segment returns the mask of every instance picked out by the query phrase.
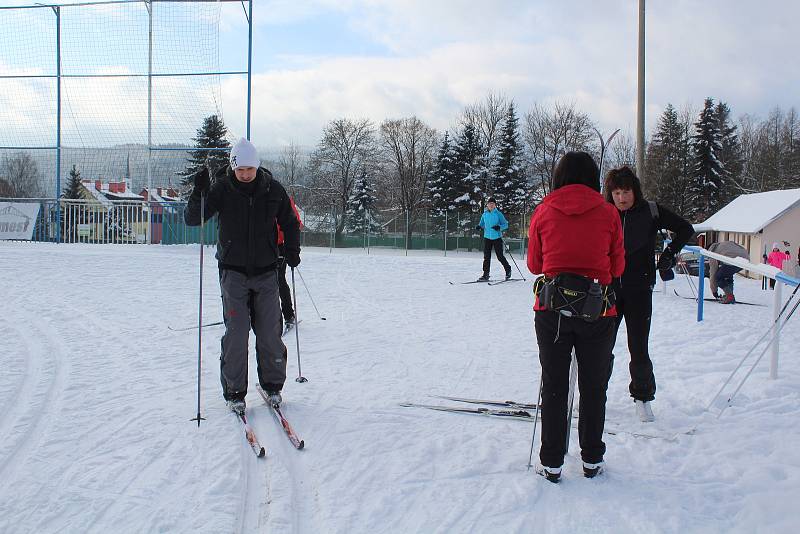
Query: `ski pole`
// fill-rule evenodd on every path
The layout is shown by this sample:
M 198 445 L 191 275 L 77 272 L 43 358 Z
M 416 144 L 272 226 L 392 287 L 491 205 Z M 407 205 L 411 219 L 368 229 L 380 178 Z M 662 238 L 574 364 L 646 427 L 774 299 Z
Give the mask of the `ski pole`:
M 739 385 L 727 400 L 726 405 L 722 408 L 717 416 L 719 418 L 722 414 L 731 404 L 733 400 L 745 383 L 774 341 L 774 338 L 768 342 L 761 353 L 741 381 Z M 800 303 L 799 299 L 793 306 L 783 323 L 779 325 L 775 333 L 776 336 L 781 332 L 783 328 L 794 313 Z
M 298 329 L 299 325 L 299 319 L 296 296 L 295 279 L 294 275 L 295 271 L 295 267 L 291 268 L 292 287 L 292 291 L 294 303 L 295 319 L 295 326 L 294 326 L 296 341 L 296 345 L 298 368 L 298 376 L 295 381 L 299 383 L 304 383 L 308 381 L 303 375 L 302 377 L 300 356 L 299 333 Z
M 532 457 L 534 448 L 536 431 L 541 404 L 543 381 L 543 372 L 540 377 L 540 381 L 536 406 L 534 422 L 533 430 L 532 434 L 530 452 L 529 457 L 529 461 L 527 465 L 528 471 L 532 466 Z
M 190 419 L 197 422 L 198 429 L 201 421 L 206 419 L 201 416 L 201 387 L 202 345 L 202 308 L 203 286 L 204 247 L 204 216 L 205 194 L 201 195 L 200 216 L 201 220 L 200 229 L 200 259 L 199 294 L 198 317 L 198 352 L 197 375 L 197 411 L 196 418 Z
M 784 312 L 797 293 L 800 288 L 799 284 L 794 290 L 773 322 L 767 330 L 757 341 L 754 345 L 745 355 L 723 384 L 707 406 L 706 411 L 710 410 L 711 407 L 724 390 L 747 359 L 756 349 L 761 343 L 772 331 L 777 323 L 779 326 L 779 332 L 782 327 L 779 323 Z M 797 305 L 796 303 L 791 313 L 793 313 Z M 767 346 L 768 348 L 771 344 L 771 341 Z
M 571 428 L 571 422 L 573 414 L 574 398 L 577 378 L 578 366 L 575 350 L 573 347 L 571 358 L 569 381 L 569 394 L 568 407 L 567 422 L 565 446 L 565 453 L 568 453 L 569 449 L 569 440 Z
M 525 277 L 519 267 L 513 256 L 513 254 L 510 250 L 510 247 L 506 244 L 504 242 L 507 251 L 512 260 L 512 261 L 520 274 L 522 278 L 522 280 L 526 280 Z
M 318 316 L 322 320 L 326 320 L 326 317 L 322 317 L 316 305 L 308 287 L 304 280 L 302 274 L 297 267 L 297 271 L 305 288 L 315 310 Z M 294 287 L 293 290 L 294 293 Z M 294 272 L 294 267 L 293 270 Z

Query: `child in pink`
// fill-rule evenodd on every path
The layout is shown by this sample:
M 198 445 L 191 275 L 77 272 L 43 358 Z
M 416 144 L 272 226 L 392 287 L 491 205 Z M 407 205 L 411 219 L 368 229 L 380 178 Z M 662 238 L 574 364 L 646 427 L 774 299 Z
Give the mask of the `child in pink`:
M 782 269 L 784 260 L 789 259 L 789 255 L 781 251 L 779 243 L 775 242 L 773 245 L 772 252 L 768 255 L 767 263 L 772 266 Z M 774 290 L 775 281 L 774 279 L 770 279 L 770 288 Z

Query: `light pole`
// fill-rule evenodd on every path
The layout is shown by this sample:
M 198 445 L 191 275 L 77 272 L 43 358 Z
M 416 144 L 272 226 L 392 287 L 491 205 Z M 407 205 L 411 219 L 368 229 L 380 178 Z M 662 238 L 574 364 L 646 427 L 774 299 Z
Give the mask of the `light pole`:
M 644 114 L 645 92 L 645 0 L 639 0 L 638 27 L 638 79 L 637 88 L 638 92 L 637 105 L 637 122 L 636 145 L 636 172 L 641 182 L 644 183 L 646 179 L 644 172 Z

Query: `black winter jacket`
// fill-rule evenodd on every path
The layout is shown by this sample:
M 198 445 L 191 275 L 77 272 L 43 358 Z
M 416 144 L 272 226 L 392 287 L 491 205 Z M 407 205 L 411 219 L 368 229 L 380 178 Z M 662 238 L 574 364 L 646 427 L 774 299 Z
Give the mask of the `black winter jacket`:
M 623 231 L 625 254 L 625 269 L 621 277 L 614 280 L 613 287 L 618 288 L 636 288 L 653 287 L 655 283 L 655 244 L 657 232 L 661 229 L 670 230 L 676 234 L 669 246 L 674 253 L 678 253 L 694 234 L 694 229 L 690 223 L 661 204 L 657 204 L 658 212 L 658 218 L 654 219 L 648 201 L 642 201 L 625 211 L 619 211 Z
M 261 273 L 276 267 L 278 259 L 277 233 L 276 222 L 284 229 L 286 251 L 299 253 L 299 224 L 287 194 L 282 185 L 273 179 L 271 173 L 265 168 L 258 168 L 252 195 L 248 194 L 234 184 L 235 176 L 231 168 L 227 166 L 217 172 L 207 194 L 204 211 L 205 221 L 218 214 L 219 230 L 216 257 L 221 268 L 230 268 L 251 275 Z M 183 213 L 187 226 L 198 226 L 201 222 L 200 212 L 201 196 L 194 190 Z

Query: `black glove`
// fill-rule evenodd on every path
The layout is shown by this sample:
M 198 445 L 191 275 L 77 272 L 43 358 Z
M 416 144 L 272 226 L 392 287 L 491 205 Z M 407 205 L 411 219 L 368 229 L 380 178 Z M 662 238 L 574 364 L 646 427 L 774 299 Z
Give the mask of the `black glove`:
M 479 225 L 475 227 L 476 232 L 477 231 L 479 231 L 483 230 L 483 227 Z
M 206 167 L 202 167 L 193 177 L 194 187 L 193 195 L 194 194 L 198 196 L 207 191 L 210 185 L 210 177 L 208 169 Z
M 668 246 L 662 253 L 659 258 L 657 264 L 657 269 L 660 271 L 664 271 L 672 269 L 675 265 L 675 255 Z
M 500 225 L 495 225 L 491 227 L 493 228 L 492 229 L 496 231 L 500 231 L 501 229 Z
M 297 267 L 301 263 L 299 252 L 287 251 L 285 257 L 286 264 L 291 268 Z

